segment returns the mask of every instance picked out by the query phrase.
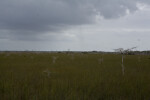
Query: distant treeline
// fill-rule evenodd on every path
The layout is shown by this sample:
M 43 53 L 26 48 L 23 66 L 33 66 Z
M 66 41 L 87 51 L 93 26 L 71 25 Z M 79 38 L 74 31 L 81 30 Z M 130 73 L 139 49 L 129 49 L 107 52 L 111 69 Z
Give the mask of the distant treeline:
M 120 52 L 113 52 L 99 51 L 0 51 L 0 53 L 76 53 L 89 54 L 87 53 L 98 54 L 98 53 L 101 54 L 120 54 Z M 124 54 L 128 55 L 150 55 L 150 51 L 130 51 Z

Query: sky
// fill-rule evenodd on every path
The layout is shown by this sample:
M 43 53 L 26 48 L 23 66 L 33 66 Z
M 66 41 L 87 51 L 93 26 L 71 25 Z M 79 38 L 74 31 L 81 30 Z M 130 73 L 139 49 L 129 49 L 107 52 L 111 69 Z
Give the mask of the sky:
M 11 51 L 11 50 L 20 51 L 28 50 L 41 51 L 68 51 L 66 50 L 75 51 L 112 51 L 115 49 L 120 48 L 129 49 L 127 48 L 138 47 L 134 50 L 150 50 L 150 0 L 0 0 L 0 51 L 6 50 Z

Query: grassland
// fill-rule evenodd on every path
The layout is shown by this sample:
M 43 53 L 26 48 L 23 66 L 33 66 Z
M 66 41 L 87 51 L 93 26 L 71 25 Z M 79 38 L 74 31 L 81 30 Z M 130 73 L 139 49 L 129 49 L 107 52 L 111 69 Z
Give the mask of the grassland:
M 122 73 L 121 64 L 121 55 L 117 54 L 104 54 L 84 53 L 86 54 L 80 53 L 40 53 L 24 52 L 16 53 L 10 52 L 0 53 L 0 100 L 150 100 L 150 56 L 146 55 L 125 55 L 124 60 L 125 72 L 124 76 Z

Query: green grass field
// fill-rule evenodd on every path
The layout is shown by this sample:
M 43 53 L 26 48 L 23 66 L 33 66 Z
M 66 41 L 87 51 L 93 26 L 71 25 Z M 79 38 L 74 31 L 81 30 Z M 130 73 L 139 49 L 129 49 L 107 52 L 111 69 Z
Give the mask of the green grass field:
M 124 55 L 124 61 L 125 71 L 124 75 L 122 74 L 121 63 L 121 55 L 111 54 L 78 53 L 41 53 L 23 52 L 17 53 L 9 52 L 4 53 L 0 53 L 0 100 L 150 100 L 150 56 L 146 55 Z

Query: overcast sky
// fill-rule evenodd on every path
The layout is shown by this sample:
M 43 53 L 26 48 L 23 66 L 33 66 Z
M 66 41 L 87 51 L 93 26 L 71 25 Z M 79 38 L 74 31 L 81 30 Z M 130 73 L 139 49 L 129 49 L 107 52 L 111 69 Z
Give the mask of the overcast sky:
M 137 50 L 150 50 L 150 0 L 0 0 L 0 50 L 45 50 L 56 51 L 54 50 L 60 51 L 69 49 L 73 51 L 83 51 L 89 50 L 108 51 L 112 51 L 117 48 L 122 48 L 127 49 L 132 47 L 137 46 Z

